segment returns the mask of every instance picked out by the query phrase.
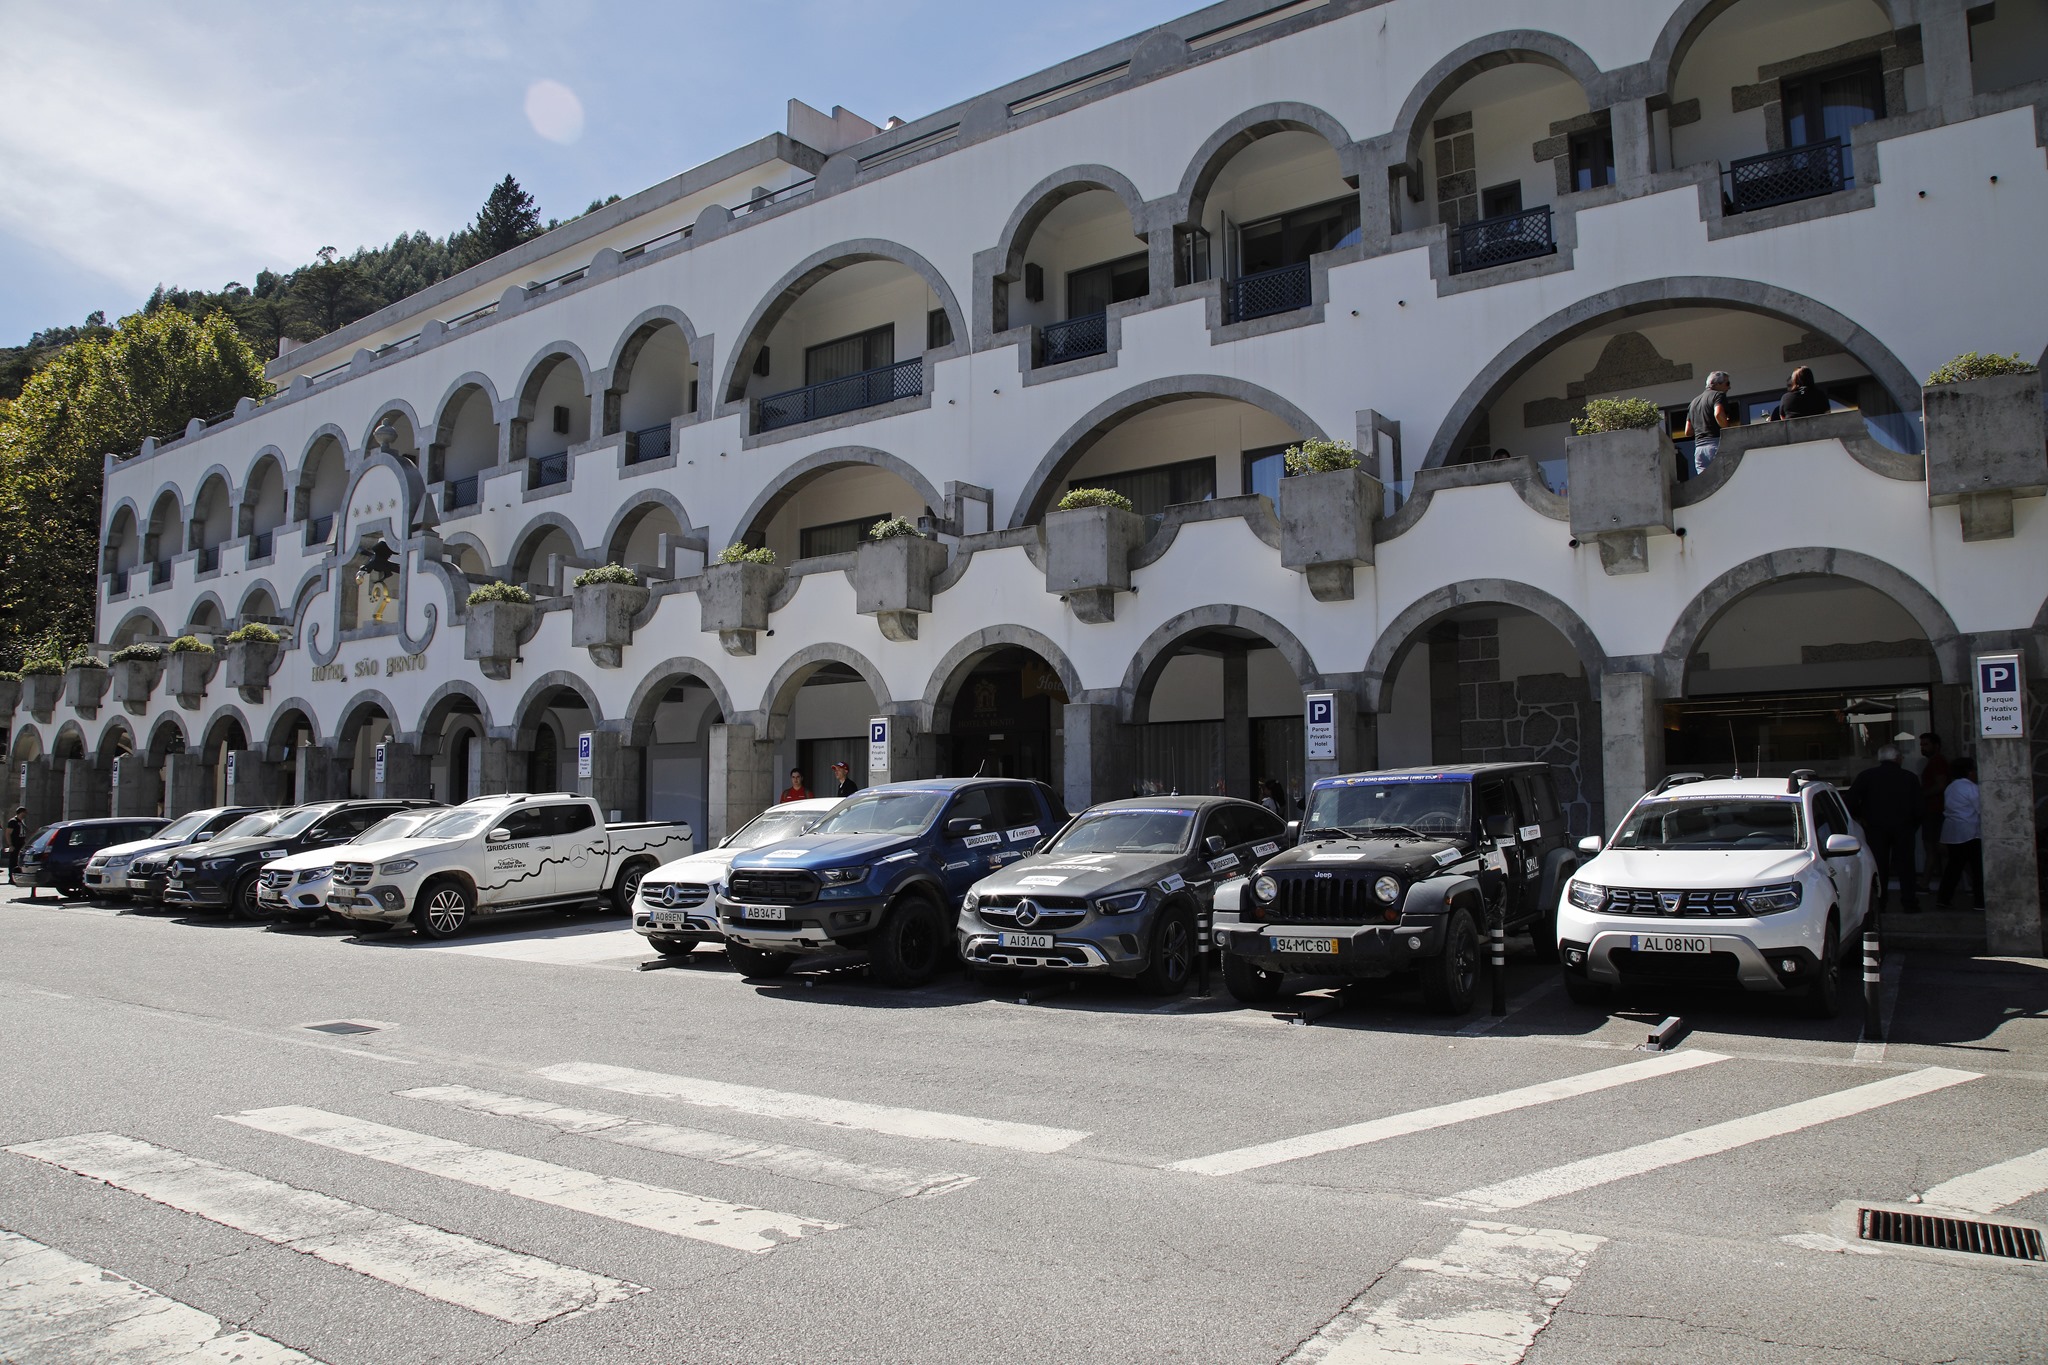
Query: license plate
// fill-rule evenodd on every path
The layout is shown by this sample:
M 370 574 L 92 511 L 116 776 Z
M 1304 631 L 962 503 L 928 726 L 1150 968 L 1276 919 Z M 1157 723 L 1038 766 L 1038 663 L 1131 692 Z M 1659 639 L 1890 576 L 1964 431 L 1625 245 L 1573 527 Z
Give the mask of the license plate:
M 1001 946 L 1008 948 L 1035 949 L 1051 949 L 1054 945 L 1053 935 L 1047 934 L 1037 934 L 1005 932 L 999 936 Z
M 363 902 L 357 897 L 346 895 L 330 897 L 330 903 L 336 906 L 353 906 Z
M 1319 938 L 1275 937 L 1268 940 L 1272 951 L 1282 953 L 1313 954 L 1336 954 L 1339 950 L 1338 942 L 1331 939 Z
M 651 919 L 648 927 L 659 930 L 679 930 L 685 927 L 682 922 L 674 920 L 658 919 Z
M 742 918 L 748 920 L 775 921 L 785 921 L 787 917 L 786 907 L 774 906 L 744 906 L 742 910 Z
M 1630 946 L 1633 951 L 1665 953 L 1706 954 L 1712 952 L 1709 938 L 1661 935 L 1631 935 Z
M 183 890 L 183 884 L 181 880 L 177 878 L 168 878 L 165 884 L 167 889 L 176 890 Z

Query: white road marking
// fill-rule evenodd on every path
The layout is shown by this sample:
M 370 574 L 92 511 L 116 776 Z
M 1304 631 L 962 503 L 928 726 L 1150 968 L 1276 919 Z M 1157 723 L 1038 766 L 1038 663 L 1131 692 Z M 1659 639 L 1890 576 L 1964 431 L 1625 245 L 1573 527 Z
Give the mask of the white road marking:
M 1226 1175 L 1360 1146 L 1689 1070 L 1726 1060 L 1723 1055 L 1701 1049 L 1670 1053 L 1525 1087 L 1168 1164 L 1165 1169 L 1215 1176 Z
M 754 1114 L 921 1139 L 938 1139 L 1034 1153 L 1057 1153 L 1089 1136 L 1089 1132 L 844 1100 L 590 1063 L 568 1063 L 539 1069 L 533 1074 L 555 1081 Z
M 1922 1198 L 1925 1204 L 1951 1210 L 1988 1213 L 2048 1191 L 2048 1147 L 1943 1182 L 1924 1192 Z
M 0 1360 L 11 1362 L 88 1362 L 107 1365 L 320 1365 L 314 1358 L 250 1331 L 227 1331 L 217 1318 L 134 1282 L 12 1232 L 0 1228 Z
M 432 1175 L 668 1234 L 752 1253 L 764 1253 L 785 1242 L 836 1229 L 841 1225 L 735 1204 L 621 1178 L 600 1175 L 515 1154 L 482 1148 L 312 1108 L 280 1106 L 221 1116 L 231 1122 Z
M 1469 1190 L 1436 1202 L 1450 1207 L 1487 1211 L 1515 1209 L 1798 1131 L 1977 1079 L 1978 1073 L 1939 1067 L 1930 1067 L 1853 1088 Z
M 805 1147 L 753 1141 L 710 1131 L 635 1120 L 627 1116 L 554 1105 L 544 1100 L 448 1085 L 395 1092 L 401 1097 L 424 1100 L 477 1112 L 512 1118 L 567 1133 L 696 1160 L 763 1171 L 791 1178 L 901 1197 L 933 1196 L 966 1187 L 978 1177 L 956 1173 L 925 1174 L 901 1168 L 865 1165 Z
M 1883 964 L 1880 991 L 1881 1028 L 1885 1039 L 1892 1037 L 1892 1023 L 1901 990 L 1905 961 L 1904 956 L 1895 954 Z M 1885 1060 L 1887 1045 L 1885 1041 L 1860 1037 L 1854 1046 L 1852 1058 L 1857 1063 L 1880 1064 Z M 1856 981 L 1861 984 L 1861 957 L 1858 949 Z
M 1282 1362 L 1287 1365 L 1512 1365 L 1522 1360 L 1605 1238 L 1595 1235 L 1472 1221 L 1434 1258 L 1407 1258 Z
M 598 1308 L 645 1291 L 642 1287 L 502 1248 L 366 1207 L 116 1134 L 96 1133 L 16 1145 L 6 1150 L 48 1163 L 386 1283 L 508 1323 L 530 1326 Z

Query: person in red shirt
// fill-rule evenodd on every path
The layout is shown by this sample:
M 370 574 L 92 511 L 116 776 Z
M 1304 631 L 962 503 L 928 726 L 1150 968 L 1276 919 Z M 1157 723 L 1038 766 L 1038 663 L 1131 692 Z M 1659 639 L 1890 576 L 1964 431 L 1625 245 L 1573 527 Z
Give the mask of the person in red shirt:
M 778 797 L 778 803 L 782 803 L 810 799 L 812 795 L 805 783 L 804 775 L 800 769 L 792 769 L 790 773 L 790 786 Z

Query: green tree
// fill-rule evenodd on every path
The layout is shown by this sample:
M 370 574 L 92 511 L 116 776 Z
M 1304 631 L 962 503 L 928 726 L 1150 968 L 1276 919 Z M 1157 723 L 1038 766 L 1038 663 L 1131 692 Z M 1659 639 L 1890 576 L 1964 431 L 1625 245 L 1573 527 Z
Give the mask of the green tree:
M 19 397 L 0 412 L 0 668 L 17 664 L 26 645 L 50 631 L 73 640 L 93 639 L 99 562 L 103 454 L 131 455 L 145 437 L 180 433 L 188 420 L 229 410 L 240 398 L 268 396 L 260 359 L 224 310 L 197 321 L 173 305 L 122 319 L 112 334 L 67 345 L 25 384 Z
M 509 174 L 490 191 L 472 224 L 452 236 L 449 243 L 455 251 L 458 270 L 480 263 L 511 249 L 541 233 L 543 226 L 534 198 Z
M 285 311 L 296 337 L 309 338 L 327 334 L 376 310 L 380 303 L 358 261 L 342 259 L 335 247 L 327 246 L 318 251 L 316 261 L 300 268 L 292 277 L 287 292 Z

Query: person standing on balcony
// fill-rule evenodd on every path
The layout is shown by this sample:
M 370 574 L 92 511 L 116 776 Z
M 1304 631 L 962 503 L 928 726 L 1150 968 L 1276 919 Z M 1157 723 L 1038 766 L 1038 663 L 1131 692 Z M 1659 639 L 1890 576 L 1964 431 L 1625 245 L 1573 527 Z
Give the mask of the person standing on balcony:
M 1818 387 L 1813 371 L 1808 367 L 1802 366 L 1793 370 L 1786 392 L 1772 415 L 1772 420 L 1824 415 L 1831 411 L 1830 400 Z
M 1936 909 L 1946 910 L 1967 871 L 1975 909 L 1982 911 L 1985 907 L 1982 864 L 1981 827 L 1981 792 L 1974 779 L 1974 763 L 1968 756 L 1955 759 L 1943 801 L 1943 816 L 1940 829 L 1944 869 L 1936 899 Z
M 1877 866 L 1879 911 L 1889 901 L 1889 881 L 1895 876 L 1899 884 L 1903 909 L 1907 913 L 1918 913 L 1914 850 L 1915 834 L 1922 821 L 1922 798 L 1919 780 L 1902 767 L 1900 749 L 1888 743 L 1877 751 L 1878 764 L 1857 775 L 1848 792 L 1849 811 L 1861 824 Z
M 1715 370 L 1709 375 L 1706 389 L 1689 404 L 1686 428 L 1680 435 L 1694 440 L 1693 467 L 1695 475 L 1702 473 L 1718 452 L 1721 431 L 1724 426 L 1737 425 L 1741 421 L 1734 405 L 1727 397 L 1732 381 L 1727 371 Z

